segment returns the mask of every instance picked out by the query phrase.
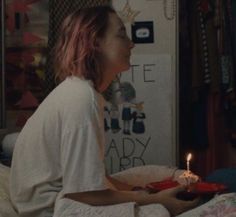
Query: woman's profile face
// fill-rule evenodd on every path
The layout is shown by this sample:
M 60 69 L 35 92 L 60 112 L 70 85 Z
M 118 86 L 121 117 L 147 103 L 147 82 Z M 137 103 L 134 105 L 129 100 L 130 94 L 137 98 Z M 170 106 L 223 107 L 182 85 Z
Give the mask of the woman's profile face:
M 102 62 L 104 65 L 105 71 L 107 71 L 110 73 L 114 74 L 114 76 L 123 71 L 128 70 L 130 66 L 130 62 L 131 50 L 134 46 L 133 42 L 130 39 L 127 35 L 126 30 L 126 29 L 123 23 L 116 13 L 110 13 L 109 17 L 108 26 L 107 30 L 103 38 L 99 40 L 99 44 L 102 57 Z

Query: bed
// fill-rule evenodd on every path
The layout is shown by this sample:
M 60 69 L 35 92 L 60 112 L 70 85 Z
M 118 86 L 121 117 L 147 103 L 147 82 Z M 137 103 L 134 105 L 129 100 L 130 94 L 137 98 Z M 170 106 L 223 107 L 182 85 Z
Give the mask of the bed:
M 157 181 L 157 176 L 160 181 L 163 177 L 167 177 L 171 175 L 175 175 L 176 177 L 183 171 L 179 170 L 178 171 L 174 168 L 173 168 L 166 166 L 162 166 L 150 165 L 145 167 L 137 167 L 129 169 L 125 171 L 114 174 L 113 176 L 117 179 L 124 182 L 129 183 L 134 183 L 138 185 L 144 185 L 147 181 Z M 9 179 L 10 167 L 4 165 L 0 163 L 0 217 L 18 217 L 18 216 L 13 207 L 10 200 L 9 191 Z M 142 173 L 143 177 L 145 177 L 146 178 L 140 179 L 140 173 Z M 160 217 L 162 217 L 161 213 L 160 212 Z
M 236 193 L 227 193 L 225 194 L 219 195 L 214 198 L 208 202 L 203 204 L 195 209 L 191 210 L 180 215 L 178 217 L 236 217 Z M 180 170 L 176 170 L 173 168 L 162 166 L 150 165 L 145 167 L 138 167 L 134 168 L 115 174 L 114 177 L 120 180 L 131 184 L 135 182 L 136 184 L 141 185 L 145 184 L 148 181 L 157 181 L 174 174 L 177 180 L 178 176 L 183 172 Z M 15 211 L 11 203 L 9 193 L 9 176 L 10 168 L 1 164 L 0 165 L 0 217 L 19 217 Z M 140 172 L 144 175 L 145 179 L 140 179 Z M 160 216 L 162 216 L 160 212 Z
M 236 170 L 232 170 L 224 169 L 222 175 L 222 171 L 217 171 L 210 176 L 209 177 L 209 181 L 213 181 L 218 179 L 218 181 L 222 182 L 225 180 L 230 184 L 229 181 L 234 184 L 231 188 L 234 192 L 218 195 L 211 200 L 194 209 L 177 216 L 180 217 L 236 217 L 236 193 L 234 193 L 236 189 L 235 182 L 236 184 Z M 115 178 L 123 182 L 130 184 L 143 186 L 147 183 L 158 181 L 160 181 L 168 177 L 172 177 L 176 180 L 180 182 L 179 177 L 184 171 L 177 168 L 167 166 L 151 165 L 146 165 L 148 166 L 143 166 L 131 168 L 112 175 Z M 19 217 L 15 211 L 11 203 L 9 193 L 9 179 L 10 167 L 4 165 L 0 162 L 0 217 Z M 4 148 L 7 152 L 8 157 L 10 158 L 14 147 L 10 147 L 10 153 L 8 148 Z M 13 140 L 8 138 L 5 142 L 8 142 L 12 143 L 16 138 L 16 134 L 13 134 Z M 168 215 L 160 213 L 154 217 L 160 216 L 161 217 L 166 216 L 170 217 Z M 222 177 L 227 177 L 227 179 L 222 179 Z M 101 217 L 101 215 L 97 216 L 92 217 Z M 140 178 L 140 174 L 142 174 L 142 178 Z M 108 217 L 108 215 L 104 215 L 104 217 Z M 142 215 L 146 217 L 150 215 Z M 115 216 L 111 214 L 110 216 Z

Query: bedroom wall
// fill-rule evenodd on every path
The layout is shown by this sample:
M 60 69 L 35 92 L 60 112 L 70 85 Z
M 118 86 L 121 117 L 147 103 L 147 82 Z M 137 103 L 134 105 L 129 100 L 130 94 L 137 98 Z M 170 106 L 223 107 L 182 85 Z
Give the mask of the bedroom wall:
M 128 0 L 113 0 L 112 4 L 119 14 L 121 12 L 128 13 L 124 9 L 126 2 L 130 4 L 130 9 L 139 12 L 135 18 L 135 22 L 147 22 L 152 24 L 153 32 L 153 42 L 148 42 L 136 43 L 132 53 L 132 63 L 137 66 L 132 67 L 132 72 L 130 71 L 123 75 L 120 81 L 127 81 L 135 87 L 137 96 L 135 101 L 140 103 L 144 100 L 144 112 L 146 116 L 144 120 L 145 128 L 145 134 L 140 134 L 124 135 L 121 130 L 116 134 L 109 132 L 107 134 L 108 141 L 106 145 L 106 163 L 109 172 L 114 172 L 134 166 L 146 164 L 155 164 L 175 166 L 177 163 L 177 156 L 178 152 L 177 143 L 177 100 L 176 95 L 178 94 L 177 87 L 177 56 L 176 56 L 178 44 L 177 43 L 177 18 L 175 0 Z M 16 111 L 11 111 L 7 112 L 7 129 L 0 131 L 0 136 L 6 134 L 6 132 L 13 132 L 21 129 L 16 124 L 16 120 L 20 118 L 22 120 L 33 112 L 33 110 L 20 110 Z M 124 24 L 131 39 L 132 37 L 132 26 L 130 20 Z M 122 129 L 122 120 L 120 120 L 120 126 Z M 33 7 L 37 11 L 37 4 Z M 47 0 L 43 0 L 45 6 Z M 166 1 L 167 5 L 163 5 Z
M 131 103 L 136 103 L 143 102 L 143 112 L 146 116 L 142 120 L 145 126 L 145 132 L 141 133 L 134 133 L 132 130 L 133 118 L 130 122 L 130 135 L 124 134 L 123 131 L 125 127 L 122 118 L 122 103 L 118 105 L 119 109 L 119 119 L 120 129 L 116 132 L 109 129 L 107 132 L 106 157 L 106 164 L 109 172 L 112 173 L 135 166 L 147 164 L 154 164 L 174 166 L 177 164 L 178 147 L 177 140 L 177 93 L 177 52 L 178 46 L 177 39 L 178 35 L 177 32 L 178 24 L 177 26 L 176 1 L 172 0 L 162 1 L 164 0 L 118 0 L 112 1 L 114 7 L 123 19 L 129 36 L 134 41 L 136 40 L 134 49 L 132 50 L 131 63 L 134 66 L 129 70 L 121 74 L 121 82 L 129 82 L 134 88 L 136 92 L 136 97 Z M 140 42 L 132 31 L 132 27 L 138 28 L 138 24 L 143 28 L 153 27 L 154 42 L 144 41 Z M 131 20 L 127 19 L 127 14 L 131 14 Z M 134 25 L 132 26 L 132 13 L 134 16 Z M 132 112 L 137 110 L 131 108 Z M 129 7 L 127 8 L 127 1 Z

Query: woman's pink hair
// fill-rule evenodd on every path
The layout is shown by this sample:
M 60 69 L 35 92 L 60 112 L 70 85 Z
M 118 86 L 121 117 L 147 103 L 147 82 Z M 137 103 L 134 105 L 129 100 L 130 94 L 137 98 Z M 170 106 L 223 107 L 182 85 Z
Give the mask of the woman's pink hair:
M 108 26 L 109 14 L 116 12 L 109 6 L 98 6 L 96 7 L 87 8 L 76 11 L 65 19 L 62 25 L 60 35 L 54 49 L 54 59 L 55 79 L 61 81 L 67 77 L 72 75 L 81 77 L 88 80 L 92 80 L 96 89 L 103 79 L 102 69 L 99 52 L 97 46 L 97 40 L 103 37 L 106 31 Z

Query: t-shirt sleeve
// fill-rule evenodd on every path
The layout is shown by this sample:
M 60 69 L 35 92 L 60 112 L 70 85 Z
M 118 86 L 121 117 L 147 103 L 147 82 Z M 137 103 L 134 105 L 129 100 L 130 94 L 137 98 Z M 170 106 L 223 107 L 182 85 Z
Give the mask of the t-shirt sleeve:
M 63 190 L 63 194 L 90 191 L 103 190 L 108 188 L 106 182 L 105 174 L 104 157 L 103 149 L 104 143 L 104 137 L 103 133 L 97 124 L 93 122 L 89 122 L 81 126 L 74 126 L 71 130 L 71 128 L 62 136 L 61 157 L 62 176 Z

